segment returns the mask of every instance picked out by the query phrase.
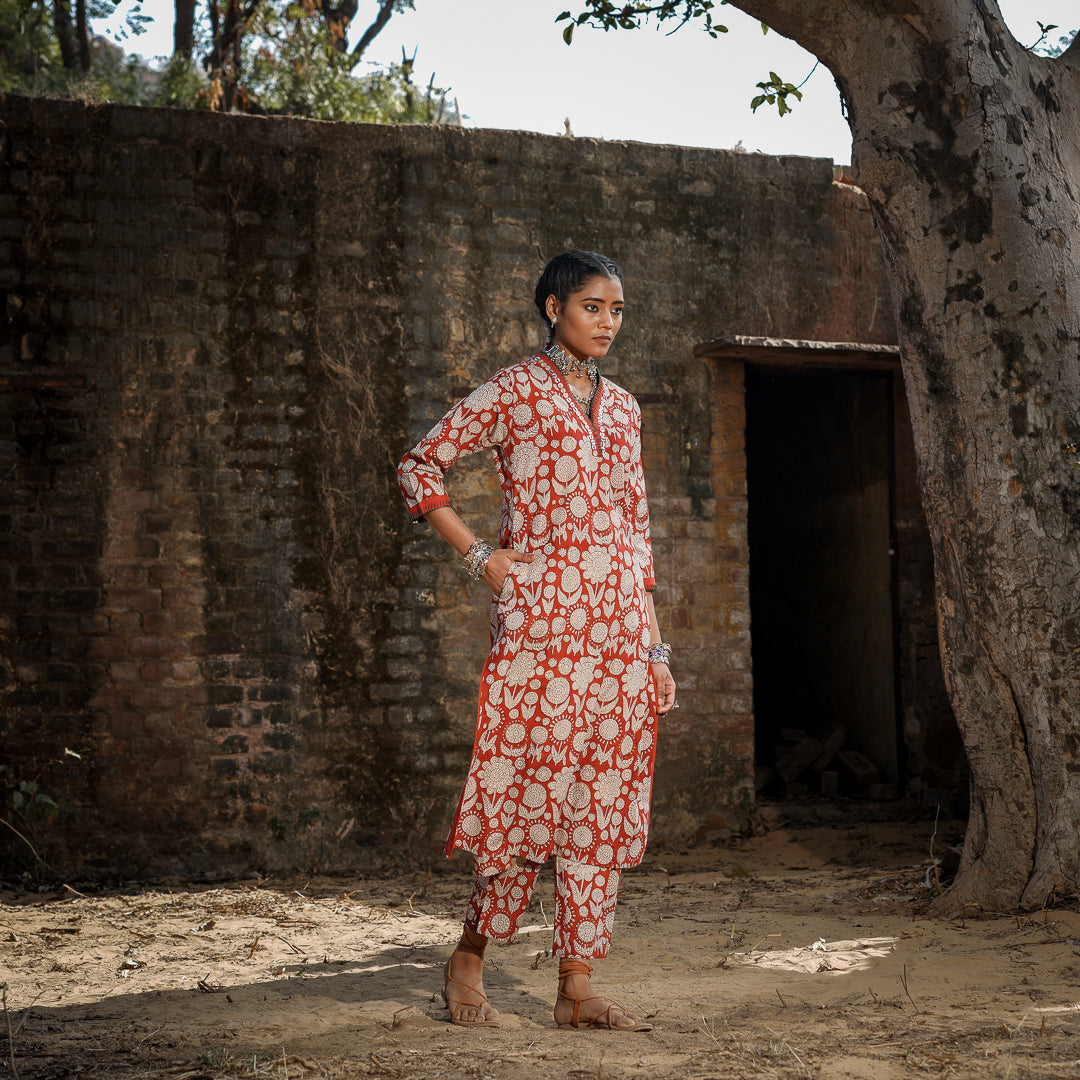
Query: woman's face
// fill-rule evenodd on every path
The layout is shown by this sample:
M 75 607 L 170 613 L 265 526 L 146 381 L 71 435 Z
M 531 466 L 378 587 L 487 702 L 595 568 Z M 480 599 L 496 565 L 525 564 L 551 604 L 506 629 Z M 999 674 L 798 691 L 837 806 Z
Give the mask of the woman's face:
M 624 301 L 622 285 L 617 278 L 596 276 L 587 280 L 581 289 L 569 295 L 564 304 L 559 305 L 554 295 L 549 296 L 547 302 L 547 316 L 556 318 L 555 334 L 557 343 L 579 360 L 604 357 L 622 324 Z

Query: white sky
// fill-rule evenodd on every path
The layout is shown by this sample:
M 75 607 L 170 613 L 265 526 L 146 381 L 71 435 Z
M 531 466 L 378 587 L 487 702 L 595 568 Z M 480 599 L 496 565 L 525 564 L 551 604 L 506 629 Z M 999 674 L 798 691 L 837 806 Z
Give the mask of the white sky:
M 458 100 L 468 126 L 521 129 L 562 135 L 567 116 L 576 135 L 729 149 L 741 141 L 746 150 L 850 160 L 850 139 L 830 72 L 819 66 L 803 89 L 805 97 L 783 120 L 766 104 L 753 114 L 748 106 L 757 82 L 773 71 L 797 86 L 814 68 L 814 57 L 773 32 L 763 36 L 758 23 L 730 7 L 717 8 L 716 18 L 731 30 L 715 40 L 689 24 L 669 37 L 666 30 L 602 32 L 579 26 L 572 46 L 567 47 L 553 18 L 564 9 L 581 10 L 572 0 L 416 0 L 416 11 L 394 16 L 367 55 L 372 61 L 400 60 L 403 45 L 410 55 L 417 47 L 416 82 L 426 84 L 430 74 Z M 1027 45 L 1039 38 L 1036 20 L 1061 26 L 1049 36 L 1053 41 L 1080 21 L 1076 0 L 998 0 L 1012 32 Z M 125 44 L 145 56 L 168 55 L 172 42 L 172 0 L 143 0 L 142 13 L 155 17 L 150 32 Z M 360 33 L 376 7 L 374 0 L 363 0 L 356 22 Z

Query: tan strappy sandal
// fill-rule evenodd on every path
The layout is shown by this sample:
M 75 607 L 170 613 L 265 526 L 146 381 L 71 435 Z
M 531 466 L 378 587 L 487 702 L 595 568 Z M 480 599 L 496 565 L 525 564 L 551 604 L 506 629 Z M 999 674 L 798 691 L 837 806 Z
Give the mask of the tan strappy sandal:
M 584 998 L 575 998 L 565 993 L 563 988 L 566 978 L 575 975 L 592 975 L 592 967 L 587 961 L 571 958 L 562 958 L 560 963 L 557 999 L 564 999 L 573 1002 L 573 1013 L 570 1023 L 558 1023 L 559 1029 L 582 1028 L 596 1028 L 615 1031 L 638 1032 L 652 1031 L 652 1025 L 638 1017 L 610 999 L 595 994 Z M 580 1018 L 581 1004 L 593 1000 L 600 1000 L 606 1003 L 607 1009 L 596 1018 L 582 1022 Z M 613 1010 L 617 1010 L 634 1022 L 632 1026 L 617 1026 L 612 1023 Z
M 454 978 L 451 973 L 451 957 L 446 962 L 444 986 L 442 994 L 445 1005 L 450 1012 L 450 1019 L 453 1024 L 469 1027 L 501 1027 L 499 1018 L 466 1019 L 461 1015 L 462 1009 L 471 1008 L 479 1010 L 483 1018 L 482 1006 L 486 1004 L 490 1005 L 489 999 L 479 987 L 482 979 L 471 985 Z M 451 1006 L 447 992 L 451 983 L 465 988 L 466 993 L 455 1006 Z M 479 1002 L 468 1000 L 470 994 L 479 999 Z

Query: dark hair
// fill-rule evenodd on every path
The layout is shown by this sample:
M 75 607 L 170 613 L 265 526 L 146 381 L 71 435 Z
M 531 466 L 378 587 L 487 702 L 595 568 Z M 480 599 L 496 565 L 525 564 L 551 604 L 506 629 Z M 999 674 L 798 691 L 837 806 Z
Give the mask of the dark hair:
M 623 282 L 623 276 L 615 262 L 605 256 L 595 252 L 572 249 L 558 254 L 548 262 L 537 283 L 534 298 L 537 309 L 548 330 L 550 336 L 552 329 L 546 310 L 547 296 L 554 295 L 560 307 L 571 294 L 581 289 L 589 279 L 599 276 Z

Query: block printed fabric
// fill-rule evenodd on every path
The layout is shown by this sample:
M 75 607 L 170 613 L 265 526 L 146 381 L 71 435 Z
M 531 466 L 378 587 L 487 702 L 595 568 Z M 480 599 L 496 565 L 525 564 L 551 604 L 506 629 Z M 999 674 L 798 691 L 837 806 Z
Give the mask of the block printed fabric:
M 555 956 L 596 959 L 606 956 L 611 942 L 620 874 L 616 867 L 599 867 L 571 863 L 555 858 L 555 902 L 552 951 Z M 529 906 L 540 864 L 526 862 L 521 864 L 515 863 L 497 878 L 476 875 L 464 921 L 482 936 L 507 941 L 513 940 L 520 919 Z
M 471 763 L 445 848 L 472 852 L 477 874 L 494 876 L 523 861 L 542 863 L 553 853 L 571 863 L 623 867 L 640 863 L 647 835 L 657 721 L 652 674 L 646 657 L 650 632 L 645 595 L 654 585 L 648 510 L 642 469 L 639 406 L 630 393 L 601 378 L 589 420 L 546 355 L 502 370 L 456 405 L 402 461 L 398 479 L 413 519 L 449 503 L 442 477 L 459 458 L 485 449 L 493 452 L 503 492 L 499 546 L 538 555 L 532 563 L 513 562 L 501 593 L 491 601 L 491 648 L 482 672 L 476 734 Z

